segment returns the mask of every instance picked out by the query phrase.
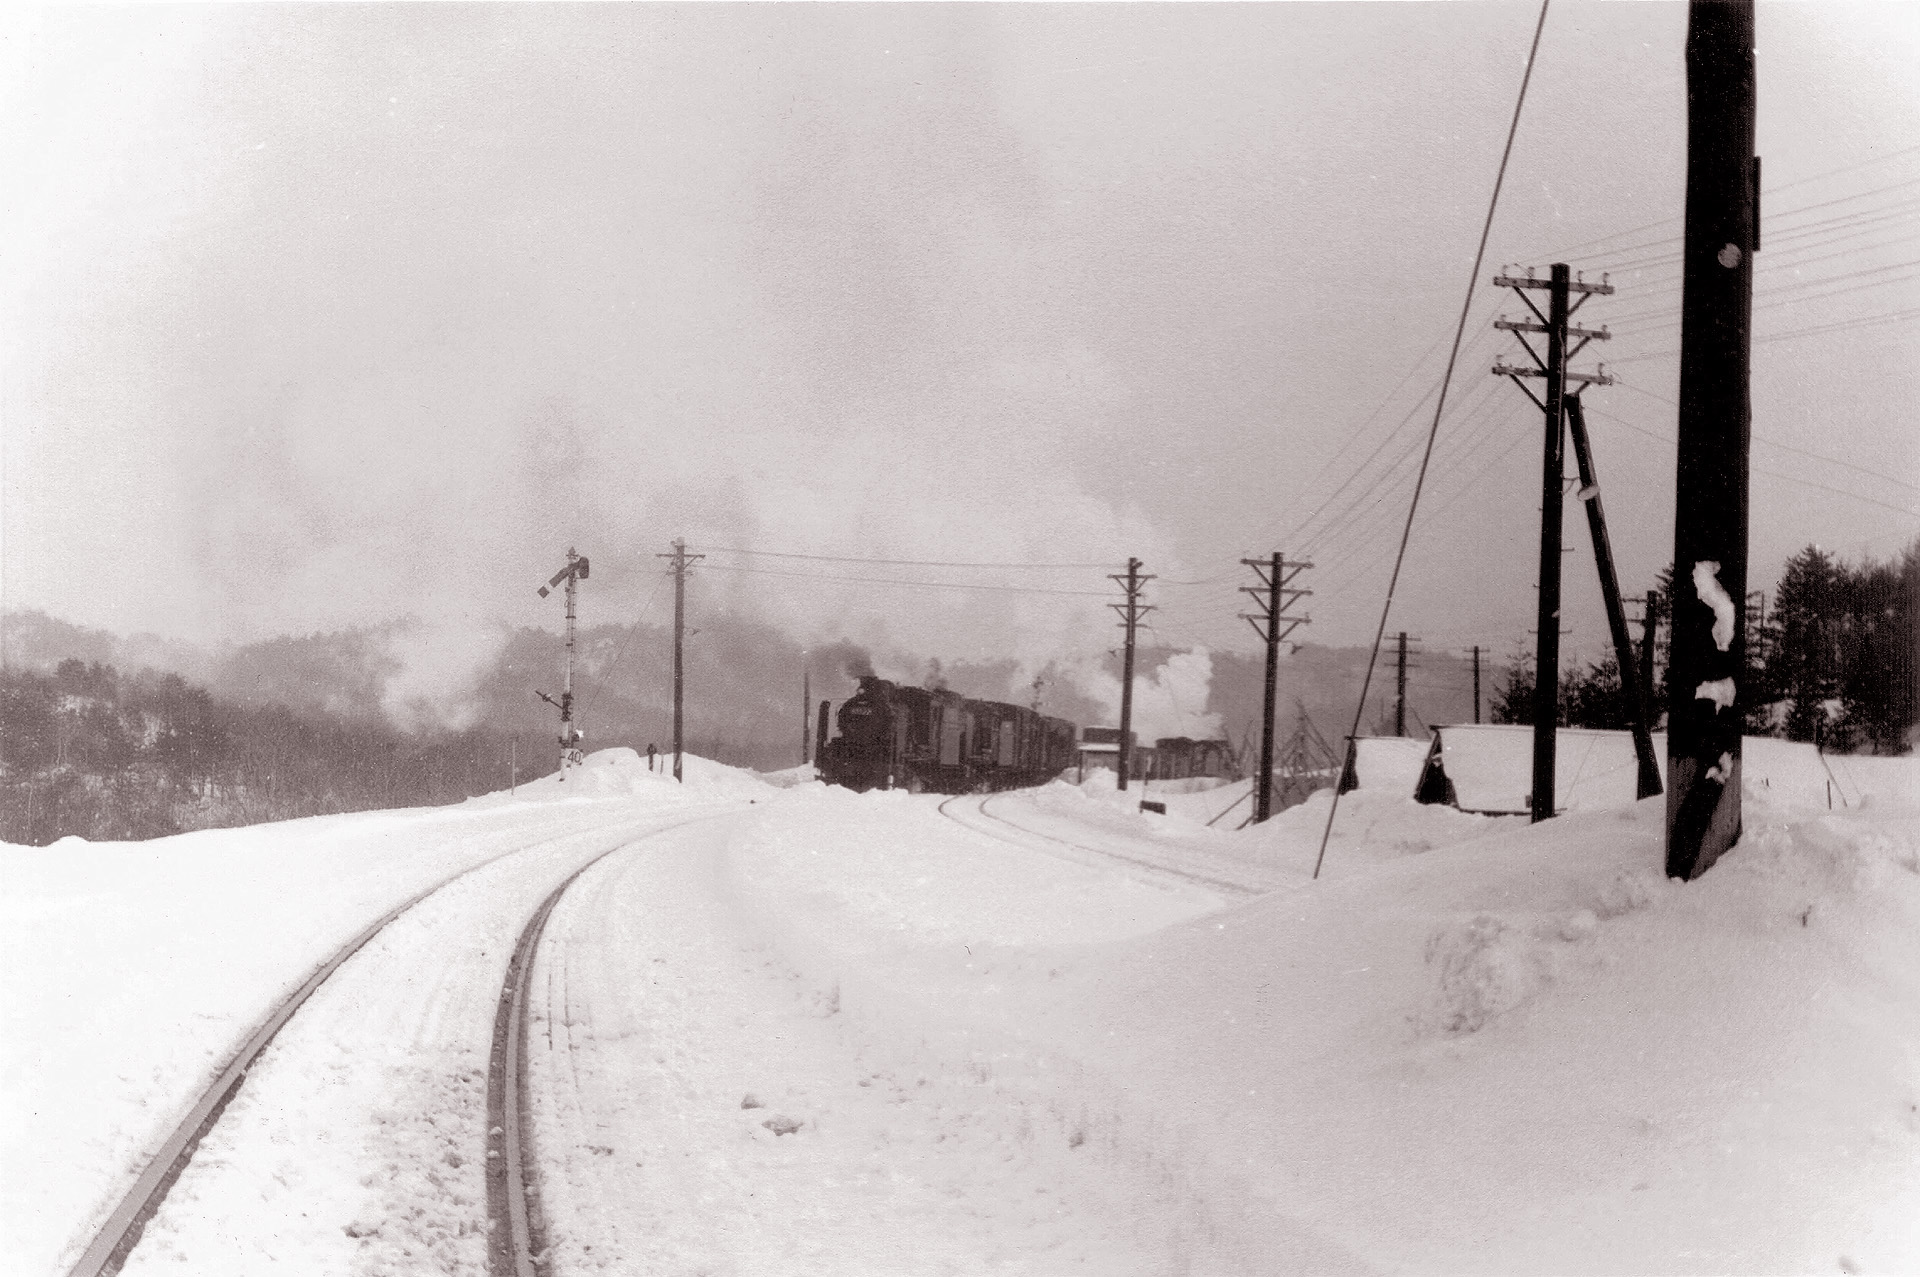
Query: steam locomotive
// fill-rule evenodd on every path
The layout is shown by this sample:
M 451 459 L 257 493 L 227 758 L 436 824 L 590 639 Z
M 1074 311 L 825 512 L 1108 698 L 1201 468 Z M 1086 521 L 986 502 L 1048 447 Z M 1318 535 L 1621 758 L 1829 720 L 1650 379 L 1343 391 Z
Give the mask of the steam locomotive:
M 838 736 L 827 739 L 829 702 L 820 702 L 815 755 L 821 778 L 856 791 L 878 788 L 903 788 L 916 792 L 965 793 L 1041 784 L 1073 765 L 1076 751 L 1076 729 L 1071 723 L 1019 706 L 966 698 L 949 691 L 900 686 L 875 676 L 863 675 L 856 693 L 841 705 L 837 714 Z

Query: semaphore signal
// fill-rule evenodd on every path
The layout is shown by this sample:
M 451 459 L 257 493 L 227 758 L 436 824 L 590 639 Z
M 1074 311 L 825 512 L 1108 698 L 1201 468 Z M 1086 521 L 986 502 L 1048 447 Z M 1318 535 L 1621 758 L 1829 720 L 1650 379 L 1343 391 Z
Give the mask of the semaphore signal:
M 575 643 L 577 583 L 589 576 L 589 560 L 570 547 L 567 553 L 567 564 L 536 592 L 543 599 L 564 582 L 566 607 L 565 658 L 562 693 L 558 699 L 536 688 L 534 695 L 559 709 L 561 721 L 558 741 L 560 749 L 560 780 L 564 782 L 569 770 L 583 764 L 583 753 L 580 746 L 583 735 L 574 725 L 571 680 Z

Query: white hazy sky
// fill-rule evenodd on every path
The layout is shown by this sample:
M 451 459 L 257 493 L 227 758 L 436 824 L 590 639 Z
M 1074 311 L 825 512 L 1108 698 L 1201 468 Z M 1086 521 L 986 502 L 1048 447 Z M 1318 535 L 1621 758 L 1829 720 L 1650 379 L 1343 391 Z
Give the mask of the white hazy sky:
M 950 658 L 1075 656 L 1113 644 L 1107 573 L 1144 558 L 1162 642 L 1248 645 L 1238 559 L 1278 549 L 1314 558 L 1311 640 L 1350 644 L 1371 638 L 1406 498 L 1537 11 L 1532 4 L 289 6 L 13 9 L 0 27 L 3 600 L 93 625 L 217 641 L 422 615 L 461 625 L 558 623 L 558 607 L 532 593 L 572 543 L 595 558 L 587 620 L 661 619 L 658 554 L 675 535 L 707 554 L 693 596 L 792 625 Z M 1540 423 L 1517 390 L 1486 372 L 1511 341 L 1486 327 L 1503 302 L 1485 278 L 1503 262 L 1610 270 L 1620 291 L 1582 313 L 1613 328 L 1619 385 L 1587 399 L 1624 583 L 1636 593 L 1670 557 L 1684 131 L 1684 4 L 1557 4 L 1553 8 L 1393 623 L 1438 648 L 1516 645 L 1532 623 Z M 1887 556 L 1920 532 L 1920 5 L 1764 4 L 1759 12 L 1760 129 L 1769 221 L 1757 279 L 1752 581 L 1765 586 L 1799 546 Z M 1568 509 L 1570 646 L 1597 655 L 1605 635 L 1582 519 Z M 743 556 L 737 550 L 908 560 L 1095 565 L 1043 570 L 942 569 Z M 910 588 L 875 580 L 1033 586 L 1058 593 Z

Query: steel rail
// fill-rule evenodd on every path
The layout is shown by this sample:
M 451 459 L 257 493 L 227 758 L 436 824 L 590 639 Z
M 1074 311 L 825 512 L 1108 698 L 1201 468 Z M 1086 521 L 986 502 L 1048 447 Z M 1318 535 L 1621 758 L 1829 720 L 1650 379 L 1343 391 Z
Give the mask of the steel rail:
M 1245 884 L 1188 872 L 1155 861 L 1118 852 L 1108 848 L 1091 846 L 1029 828 L 987 810 L 988 797 L 982 796 L 976 807 L 977 813 L 985 819 L 1008 827 L 1032 838 L 1039 838 L 1081 851 L 1117 860 L 1158 873 L 1183 879 L 1194 883 L 1244 896 L 1262 895 L 1265 889 L 1250 887 Z M 947 805 L 967 795 L 957 795 L 939 804 L 939 812 L 964 827 L 1018 846 L 1029 846 L 992 829 L 968 823 L 947 810 Z
M 492 1277 L 540 1277 L 537 1257 L 542 1250 L 529 1207 L 529 1106 L 527 1102 L 526 1007 L 534 957 L 548 920 L 560 900 L 577 879 L 610 856 L 637 843 L 729 812 L 705 814 L 649 831 L 598 854 L 572 872 L 543 899 L 520 934 L 508 966 L 494 1021 L 487 1085 L 486 1164 L 489 1229 L 489 1272 Z
M 431 896 L 498 861 L 585 836 L 571 832 L 505 851 L 457 872 L 405 900 L 348 940 L 273 1008 L 233 1052 L 228 1061 L 146 1163 L 69 1271 L 67 1277 L 111 1277 L 118 1273 L 201 1143 L 238 1091 L 252 1065 L 304 1002 L 336 971 L 391 923 Z M 634 841 L 622 834 L 620 843 L 601 857 Z

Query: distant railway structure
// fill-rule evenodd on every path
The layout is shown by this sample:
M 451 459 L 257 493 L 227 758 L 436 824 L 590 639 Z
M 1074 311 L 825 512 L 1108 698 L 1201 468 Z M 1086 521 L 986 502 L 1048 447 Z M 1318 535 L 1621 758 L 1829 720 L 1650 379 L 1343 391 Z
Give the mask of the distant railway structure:
M 1233 747 L 1226 739 L 1195 739 L 1184 737 L 1162 737 L 1154 742 L 1147 776 L 1153 780 L 1174 780 L 1204 778 L 1226 779 L 1232 777 L 1236 769 Z
M 1127 760 L 1129 780 L 1148 782 L 1197 778 L 1232 778 L 1237 772 L 1233 745 L 1225 739 L 1198 740 L 1186 737 L 1161 737 L 1150 746 L 1142 746 L 1136 737 L 1128 741 Z M 1118 773 L 1120 750 L 1120 729 L 1109 726 L 1089 726 L 1083 729 L 1077 749 L 1077 778 L 1083 780 L 1088 770 L 1104 769 Z
M 572 675 L 574 659 L 576 622 L 577 583 L 588 578 L 590 567 L 589 560 L 570 547 L 567 553 L 567 563 L 536 591 L 543 599 L 564 583 L 565 603 L 565 654 L 562 691 L 558 698 L 536 689 L 534 695 L 557 708 L 560 714 L 559 749 L 559 780 L 565 781 L 568 771 L 581 766 L 584 757 L 581 745 L 583 733 L 574 725 Z

